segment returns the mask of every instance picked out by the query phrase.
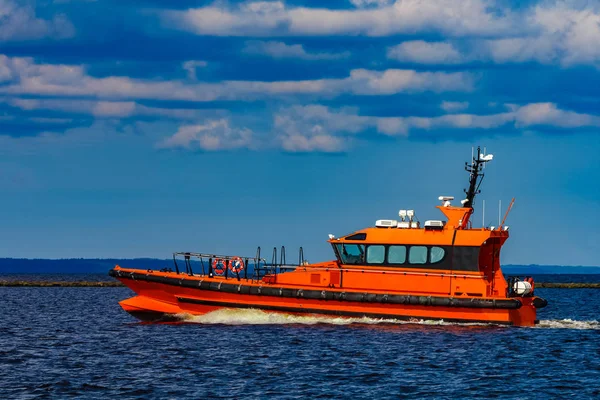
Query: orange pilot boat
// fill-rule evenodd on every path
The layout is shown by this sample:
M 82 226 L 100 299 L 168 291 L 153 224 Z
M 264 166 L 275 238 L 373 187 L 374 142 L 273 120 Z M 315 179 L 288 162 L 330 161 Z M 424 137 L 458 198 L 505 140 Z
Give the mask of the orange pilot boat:
M 199 315 L 225 308 L 250 308 L 273 312 L 351 317 L 369 317 L 389 319 L 454 321 L 532 326 L 537 322 L 536 309 L 547 306 L 547 301 L 534 295 L 533 279 L 505 278 L 500 267 L 499 251 L 510 235 L 504 221 L 497 227 L 472 228 L 470 223 L 475 198 L 483 177 L 482 168 L 493 156 L 484 154 L 478 149 L 477 154 L 465 168 L 470 173 L 469 186 L 460 207 L 451 205 L 452 197 L 441 196 L 442 205 L 437 207 L 446 218 L 427 221 L 421 227 L 412 210 L 400 210 L 400 220 L 378 220 L 374 226 L 338 238 L 330 234 L 330 240 L 336 260 L 311 264 L 304 261 L 301 247 L 298 264 L 287 265 L 283 247 L 278 262 L 275 248 L 271 264 L 261 257 L 259 247 L 255 257 L 242 257 L 186 252 L 174 253 L 174 270 L 164 269 L 160 271 L 128 269 L 117 266 L 108 273 L 134 291 L 138 295 L 120 302 L 122 309 L 145 321 L 160 321 L 186 314 Z

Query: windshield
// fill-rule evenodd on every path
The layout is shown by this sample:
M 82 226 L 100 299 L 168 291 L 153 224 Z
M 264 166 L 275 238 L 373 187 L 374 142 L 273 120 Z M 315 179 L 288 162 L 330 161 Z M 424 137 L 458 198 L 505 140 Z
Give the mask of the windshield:
M 364 255 L 365 253 L 365 246 L 361 244 L 346 244 L 340 243 L 336 245 L 338 255 L 339 254 L 342 264 L 365 264 L 365 259 Z

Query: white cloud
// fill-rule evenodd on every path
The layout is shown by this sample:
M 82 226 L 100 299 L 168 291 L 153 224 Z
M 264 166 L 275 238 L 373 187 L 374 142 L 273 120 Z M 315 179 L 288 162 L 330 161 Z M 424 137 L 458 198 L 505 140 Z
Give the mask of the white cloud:
M 325 152 L 332 153 L 346 151 L 349 147 L 351 141 L 338 135 L 341 133 L 357 133 L 367 127 L 367 121 L 365 117 L 358 116 L 355 109 L 343 109 L 336 112 L 331 110 L 327 107 L 319 105 L 310 105 L 306 106 L 295 106 L 279 110 L 274 116 L 274 132 L 278 142 L 285 151 L 294 152 Z
M 319 152 L 332 153 L 343 152 L 348 148 L 346 143 L 342 138 L 326 134 L 311 132 L 311 135 L 302 134 L 284 135 L 280 137 L 281 142 L 281 146 L 285 151 L 292 152 Z
M 11 71 L 5 74 L 11 78 L 6 84 L 0 87 L 0 93 L 13 95 L 80 96 L 111 100 L 116 99 L 152 99 L 201 101 L 206 102 L 218 100 L 249 100 L 269 98 L 274 96 L 305 95 L 332 97 L 346 93 L 368 95 L 382 95 L 430 91 L 434 92 L 457 91 L 461 92 L 473 90 L 474 78 L 470 73 L 420 72 L 412 70 L 391 69 L 380 71 L 361 69 L 351 70 L 349 77 L 336 79 L 322 79 L 298 81 L 225 81 L 213 83 L 195 82 L 176 80 L 146 80 L 115 76 L 103 78 L 97 78 L 87 75 L 84 66 L 43 64 L 37 64 L 30 58 L 0 58 L 0 67 L 6 67 Z
M 293 106 L 280 108 L 273 115 L 272 131 L 264 130 L 260 137 L 255 134 L 257 130 L 239 123 L 233 123 L 231 117 L 221 115 L 215 119 L 206 114 L 176 128 L 169 124 L 170 132 L 177 131 L 166 138 L 155 134 L 147 137 L 156 142 L 156 148 L 213 151 L 225 151 L 245 148 L 254 150 L 277 148 L 290 152 L 341 152 L 349 150 L 357 140 L 373 133 L 391 136 L 409 137 L 428 132 L 447 138 L 456 138 L 467 131 L 476 129 L 482 131 L 499 128 L 508 132 L 516 130 L 535 130 L 539 127 L 552 127 L 566 131 L 575 128 L 600 128 L 600 116 L 563 110 L 553 103 L 533 103 L 522 105 L 508 104 L 505 111 L 487 115 L 481 115 L 464 113 L 448 114 L 433 117 L 409 116 L 382 116 L 360 115 L 358 108 L 346 107 L 336 109 L 320 105 Z M 0 146 L 6 143 L 8 149 L 19 149 L 24 150 L 26 146 L 18 143 L 52 144 L 76 144 L 77 138 L 84 143 L 102 139 L 98 137 L 88 138 L 71 134 L 82 130 L 68 130 L 68 137 L 62 138 L 60 133 L 41 132 L 36 139 L 12 138 L 0 135 Z M 116 121 L 126 115 L 140 115 L 139 105 L 132 102 L 89 102 L 81 107 L 88 113 L 96 113 L 99 121 Z M 74 105 L 58 103 L 64 100 L 42 99 L 12 99 L 8 103 L 26 109 L 35 110 L 47 107 L 70 109 Z M 66 119 L 39 120 L 38 122 L 61 124 L 71 122 Z M 147 114 L 155 114 L 156 110 L 146 110 Z M 245 121 L 252 123 L 251 119 Z
M 557 108 L 556 104 L 550 103 L 532 103 L 516 109 L 515 113 L 517 125 L 522 126 L 545 125 L 563 128 L 574 128 L 590 126 L 593 127 L 600 127 L 600 116 L 578 113 L 570 111 L 561 110 Z
M 468 108 L 469 106 L 469 102 L 459 102 L 443 101 L 440 106 L 442 109 L 448 112 L 455 112 L 464 110 Z
M 64 14 L 56 14 L 49 20 L 37 18 L 34 6 L 26 4 L 18 4 L 11 0 L 0 0 L 0 41 L 17 41 L 34 40 L 46 37 L 57 39 L 61 39 L 73 37 L 75 33 L 74 27 Z
M 197 68 L 201 67 L 205 67 L 208 65 L 206 61 L 192 60 L 191 60 L 184 62 L 182 65 L 183 69 L 187 71 L 188 73 L 188 79 L 193 80 L 193 81 L 197 80 L 196 69 Z
M 506 126 L 518 129 L 539 126 L 550 126 L 560 128 L 600 127 L 600 116 L 576 113 L 558 109 L 556 105 L 551 103 L 533 103 L 521 106 L 513 106 L 509 111 L 489 115 L 463 114 L 450 114 L 434 117 L 383 117 L 358 115 L 358 110 L 353 108 L 344 108 L 336 110 L 321 105 L 297 106 L 281 109 L 274 117 L 275 134 L 284 149 L 288 151 L 343 151 L 348 149 L 354 135 L 373 129 L 378 133 L 390 136 L 407 136 L 417 134 L 421 131 L 437 131 L 442 132 L 447 129 L 460 130 L 480 129 L 485 130 Z
M 567 4 L 559 3 L 551 6 L 537 6 L 533 15 L 532 20 L 543 29 L 543 34 L 537 42 L 545 41 L 545 47 L 551 47 L 564 65 L 585 64 L 593 64 L 600 66 L 600 30 L 600 11 L 596 5 L 595 10 L 591 7 L 580 9 L 569 8 Z M 535 55 L 536 51 L 532 49 L 526 52 Z
M 0 133 L 0 155 L 29 154 L 47 154 L 50 150 L 65 151 L 71 151 L 71 149 L 84 146 L 95 146 L 102 143 L 105 143 L 114 136 L 117 128 L 115 123 L 105 120 L 101 120 L 96 122 L 90 126 L 73 128 L 63 131 L 60 126 L 56 126 L 56 131 L 43 131 L 34 136 L 13 137 L 6 134 L 7 132 Z
M 404 42 L 398 45 L 388 48 L 387 53 L 387 57 L 398 61 L 425 64 L 456 64 L 466 61 L 464 56 L 450 43 L 442 42 L 426 42 L 421 40 Z
M 286 58 L 308 60 L 312 61 L 317 60 L 333 60 L 347 58 L 350 56 L 350 52 L 332 53 L 310 53 L 305 50 L 303 46 L 299 44 L 289 45 L 283 42 L 273 41 L 247 41 L 243 51 L 248 54 L 265 55 L 277 59 L 284 59 Z
M 284 3 L 280 1 L 250 1 L 245 3 L 239 4 L 242 11 L 258 15 L 264 15 L 275 14 L 281 12 L 285 9 Z
M 63 124 L 72 123 L 74 119 L 64 118 L 49 118 L 37 117 L 33 117 L 28 119 L 28 120 L 39 123 L 54 124 Z
M 356 7 L 359 8 L 377 7 L 381 7 L 388 6 L 394 2 L 394 0 L 350 0 L 350 3 Z
M 136 107 L 135 102 L 117 102 L 99 101 L 93 106 L 92 113 L 93 115 L 101 117 L 103 116 L 118 117 L 126 117 L 132 115 Z
M 358 110 L 350 107 L 337 110 L 333 110 L 325 106 L 319 105 L 309 105 L 305 106 L 295 106 L 284 108 L 274 115 L 274 125 L 277 131 L 282 131 L 288 133 L 295 133 L 305 131 L 310 131 L 314 132 L 321 131 L 341 132 L 356 133 L 364 130 L 369 123 L 368 117 L 365 117 L 357 115 Z
M 412 92 L 431 91 L 435 92 L 454 91 L 471 91 L 474 85 L 474 79 L 471 74 L 462 72 L 449 73 L 439 72 L 419 72 L 412 70 L 389 69 L 384 71 L 375 71 L 362 69 L 352 70 L 349 79 L 345 79 L 345 84 L 349 84 L 352 93 L 359 94 L 391 94 L 405 92 Z
M 413 63 L 427 65 L 454 65 L 475 62 L 491 62 L 499 64 L 513 63 L 534 62 L 545 64 L 565 63 L 565 55 L 567 51 L 561 48 L 561 38 L 553 38 L 549 36 L 529 36 L 512 38 L 467 40 L 460 52 L 452 42 L 426 42 L 421 40 L 404 42 L 387 49 L 387 58 L 407 63 Z
M 89 115 L 99 118 L 120 118 L 138 116 L 156 118 L 161 118 L 186 119 L 191 120 L 203 118 L 209 113 L 213 116 L 223 114 L 223 110 L 196 110 L 165 108 L 147 107 L 132 101 L 112 101 L 82 100 L 46 98 L 33 99 L 15 98 L 0 98 L 0 103 L 7 103 L 12 106 L 20 108 L 27 111 L 38 110 L 50 110 L 76 114 L 82 114 Z
M 9 59 L 6 55 L 0 54 L 0 83 L 2 82 L 11 80 L 13 77 L 13 73 L 11 69 L 8 65 L 9 61 Z
M 588 7 L 583 9 L 571 8 L 569 3 L 561 2 L 552 2 L 543 5 L 539 5 L 526 12 L 520 17 L 529 29 L 505 34 L 504 37 L 485 39 L 475 36 L 464 41 L 461 52 L 456 47 L 454 42 L 438 42 L 410 41 L 388 48 L 388 58 L 406 62 L 425 64 L 456 64 L 477 61 L 502 64 L 507 63 L 535 62 L 543 64 L 557 64 L 567 67 L 575 65 L 592 65 L 600 68 L 600 30 L 600 7 Z M 514 24 L 519 20 L 515 17 Z
M 182 148 L 190 150 L 201 149 L 207 151 L 229 150 L 241 148 L 252 148 L 253 144 L 253 132 L 247 128 L 232 128 L 228 119 L 221 119 L 207 122 L 203 124 L 189 125 L 180 126 L 176 133 L 172 136 L 165 139 L 156 146 L 159 148 Z
M 200 35 L 239 36 L 362 35 L 373 36 L 385 36 L 404 33 L 409 34 L 434 31 L 453 36 L 474 35 L 491 35 L 503 33 L 515 33 L 521 25 L 515 24 L 514 18 L 510 10 L 505 9 L 500 13 L 485 0 L 397 0 L 394 4 L 386 5 L 384 1 L 359 1 L 353 3 L 360 8 L 347 10 L 333 10 L 321 8 L 288 7 L 280 1 L 264 2 L 248 2 L 228 7 L 218 2 L 209 6 L 181 11 L 167 11 L 162 13 L 164 23 L 173 27 L 193 32 Z M 365 9 L 361 7 L 377 2 L 381 7 Z
M 555 63 L 559 61 L 559 57 L 558 50 L 554 42 L 546 37 L 531 37 L 529 38 L 514 38 L 491 40 L 484 41 L 478 44 L 476 50 L 479 54 L 479 58 L 485 61 L 490 60 L 498 64 L 511 63 L 519 63 L 533 61 L 545 64 Z

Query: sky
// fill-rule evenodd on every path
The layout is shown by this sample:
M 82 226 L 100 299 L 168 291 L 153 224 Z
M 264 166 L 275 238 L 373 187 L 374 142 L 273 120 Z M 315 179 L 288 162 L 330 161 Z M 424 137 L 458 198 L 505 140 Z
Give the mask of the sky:
M 377 219 L 397 219 L 398 209 L 413 209 L 420 221 L 443 218 L 435 207 L 441 194 L 462 199 L 469 179 L 463 167 L 477 145 L 494 154 L 475 204 L 474 226 L 498 225 L 499 201 L 502 215 L 513 196 L 516 202 L 507 220 L 512 235 L 500 254 L 504 264 L 600 265 L 600 1 L 375 0 L 207 1 L 111 0 L 0 0 L 0 257 L 52 258 L 93 257 L 169 257 L 172 251 L 195 251 L 253 256 L 259 245 L 268 256 L 274 246 L 286 246 L 288 260 L 295 260 L 300 245 L 311 263 L 334 258 L 326 235 L 343 235 L 374 224 Z

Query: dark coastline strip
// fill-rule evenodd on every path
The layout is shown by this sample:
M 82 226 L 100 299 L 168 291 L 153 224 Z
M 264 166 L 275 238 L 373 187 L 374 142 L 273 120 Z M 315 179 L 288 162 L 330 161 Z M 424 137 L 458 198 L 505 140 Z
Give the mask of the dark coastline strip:
M 16 280 L 14 281 L 0 280 L 0 287 L 124 287 L 125 285 L 118 281 L 42 281 L 32 281 Z
M 578 289 L 582 288 L 593 289 L 600 289 L 600 283 L 554 283 L 548 282 L 550 283 L 535 283 L 535 288 L 550 288 L 573 289 Z
M 34 281 L 22 280 L 14 281 L 0 280 L 0 287 L 124 287 L 123 283 L 116 281 L 50 281 L 38 280 Z M 535 283 L 536 288 L 550 288 L 573 289 L 579 289 L 583 288 L 590 289 L 600 289 L 600 283 L 542 283 Z

